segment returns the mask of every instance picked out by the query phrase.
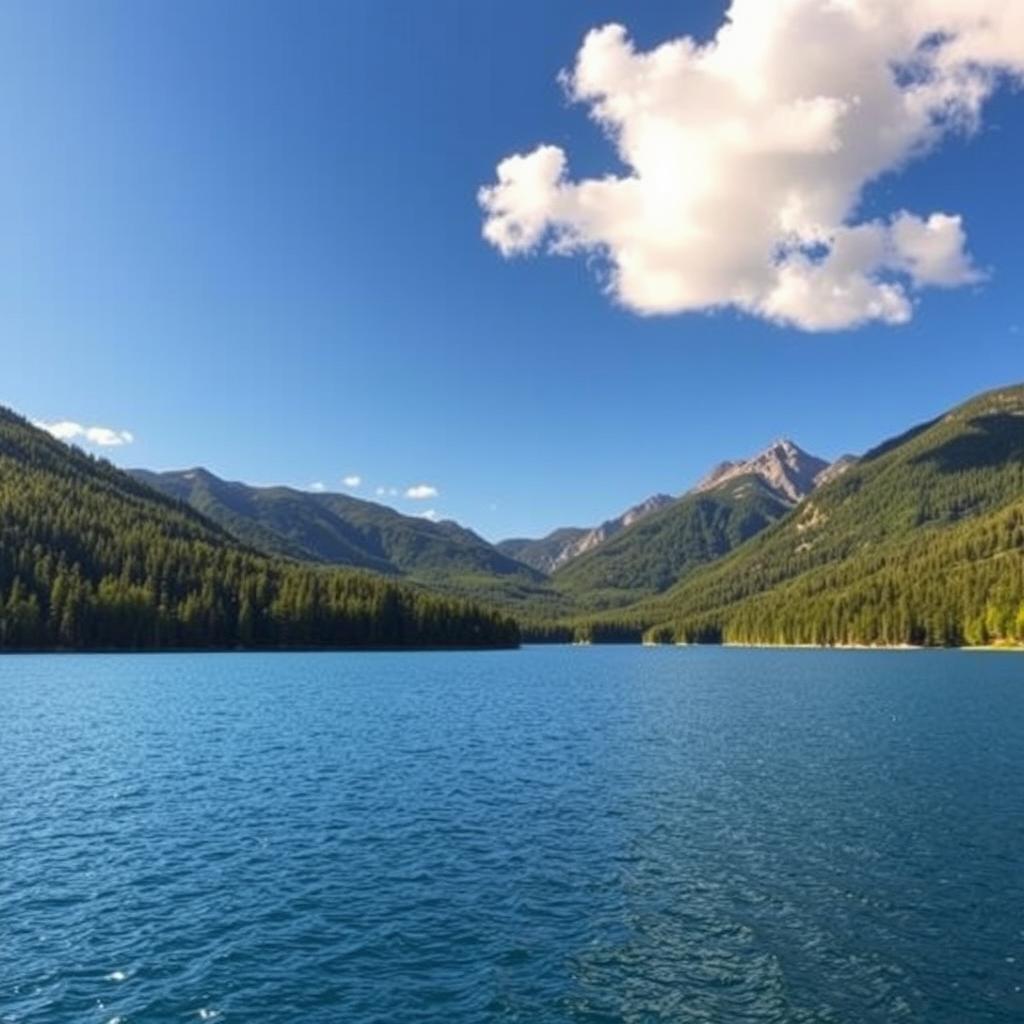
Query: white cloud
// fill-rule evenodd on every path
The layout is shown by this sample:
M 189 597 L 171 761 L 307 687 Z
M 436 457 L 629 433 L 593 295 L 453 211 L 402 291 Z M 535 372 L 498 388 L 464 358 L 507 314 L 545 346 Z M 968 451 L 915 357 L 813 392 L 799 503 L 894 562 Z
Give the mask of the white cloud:
M 686 36 L 640 52 L 619 24 L 591 30 L 562 82 L 570 99 L 586 105 L 628 171 L 599 178 L 571 179 L 565 151 L 549 144 L 499 162 L 496 183 L 480 190 L 484 237 L 506 256 L 537 251 L 595 256 L 607 265 L 607 289 L 620 303 L 641 314 L 665 314 L 729 307 L 808 330 L 842 329 L 873 320 L 898 324 L 911 319 L 916 291 L 929 286 L 954 287 L 977 281 L 960 216 L 942 211 L 921 216 L 901 209 L 874 219 L 856 219 L 865 185 L 927 153 L 945 134 L 976 128 L 984 102 L 1005 76 L 1024 77 L 1024 2 L 1005 0 L 734 0 L 716 37 L 703 45 Z
M 322 493 L 326 491 L 326 486 L 324 482 L 320 481 L 316 481 L 308 485 L 308 490 L 315 493 Z
M 441 518 L 440 514 L 435 509 L 429 509 L 418 514 L 419 517 L 427 519 L 432 522 L 439 522 Z
M 427 500 L 438 496 L 439 492 L 437 488 L 428 484 L 417 484 L 407 488 L 405 492 L 405 497 L 409 499 L 418 500 Z
M 85 426 L 73 421 L 64 420 L 52 422 L 35 421 L 34 425 L 46 431 L 59 440 L 70 442 L 81 442 L 102 447 L 113 447 L 131 444 L 134 440 L 134 436 L 131 432 L 102 426 Z
M 362 477 L 356 473 L 343 477 L 342 483 L 346 488 L 355 489 L 360 487 L 362 483 Z

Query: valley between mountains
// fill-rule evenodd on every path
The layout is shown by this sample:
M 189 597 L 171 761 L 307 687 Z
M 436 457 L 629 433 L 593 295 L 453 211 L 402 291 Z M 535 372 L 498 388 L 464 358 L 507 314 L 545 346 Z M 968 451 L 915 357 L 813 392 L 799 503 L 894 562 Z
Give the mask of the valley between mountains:
M 787 440 L 778 440 L 754 457 L 721 463 L 680 496 L 656 494 L 594 527 L 563 527 L 542 538 L 513 538 L 494 545 L 455 522 L 434 522 L 345 495 L 227 482 L 202 468 L 160 473 L 120 470 L 60 443 L 10 412 L 0 422 L 0 513 L 3 517 L 0 583 L 2 641 L 5 647 L 320 646 L 508 645 L 518 637 L 534 641 L 912 645 L 1015 645 L 1024 641 L 1024 385 L 988 391 L 863 453 L 828 463 Z

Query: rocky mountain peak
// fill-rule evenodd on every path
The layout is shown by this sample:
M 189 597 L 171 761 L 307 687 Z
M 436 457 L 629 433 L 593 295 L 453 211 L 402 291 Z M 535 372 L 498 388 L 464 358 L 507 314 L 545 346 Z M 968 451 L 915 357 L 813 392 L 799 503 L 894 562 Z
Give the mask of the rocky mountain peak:
M 724 462 L 718 465 L 694 487 L 693 491 L 698 493 L 710 490 L 739 477 L 752 475 L 759 478 L 784 500 L 795 504 L 814 489 L 817 479 L 829 466 L 828 462 L 808 453 L 788 438 L 780 438 L 750 459 Z

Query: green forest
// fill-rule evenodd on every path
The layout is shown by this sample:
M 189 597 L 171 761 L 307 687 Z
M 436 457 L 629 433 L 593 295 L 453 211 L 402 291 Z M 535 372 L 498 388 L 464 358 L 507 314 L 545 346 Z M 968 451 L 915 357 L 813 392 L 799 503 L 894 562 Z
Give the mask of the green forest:
M 552 582 L 563 596 L 573 599 L 579 607 L 593 610 L 636 604 L 640 599 L 662 591 L 701 566 L 721 558 L 787 513 L 790 507 L 770 492 L 757 477 L 740 477 L 712 491 L 684 496 L 669 506 L 647 516 L 604 543 L 567 563 L 553 575 Z
M 1024 643 L 1024 387 L 988 393 L 867 453 L 856 466 L 824 486 L 786 516 L 722 558 L 699 569 L 661 595 L 617 613 L 579 618 L 563 624 L 576 639 L 600 642 L 709 643 L 950 646 Z
M 1024 644 L 1024 387 L 992 391 L 880 445 L 791 507 L 745 475 L 716 491 L 685 497 L 631 526 L 546 579 L 455 524 L 406 524 L 401 515 L 366 502 L 313 500 L 287 489 L 257 494 L 213 479 L 202 485 L 220 495 L 214 519 L 196 507 L 195 494 L 153 490 L 146 475 L 134 477 L 54 439 L 14 414 L 0 410 L 0 648 L 8 650 L 475 647 L 508 647 L 524 641 L 540 643 L 705 643 L 946 646 Z M 361 557 L 387 558 L 385 575 L 267 551 L 252 523 L 283 532 L 291 521 L 284 511 L 299 505 L 302 513 L 291 536 L 357 545 Z M 245 501 L 251 506 L 243 536 L 231 528 Z
M 506 647 L 518 644 L 518 627 L 510 616 L 461 600 L 439 597 L 402 583 L 357 572 L 317 567 L 266 557 L 243 545 L 184 504 L 165 498 L 113 467 L 66 446 L 11 413 L 0 410 L 0 647 L 6 650 L 305 648 Z

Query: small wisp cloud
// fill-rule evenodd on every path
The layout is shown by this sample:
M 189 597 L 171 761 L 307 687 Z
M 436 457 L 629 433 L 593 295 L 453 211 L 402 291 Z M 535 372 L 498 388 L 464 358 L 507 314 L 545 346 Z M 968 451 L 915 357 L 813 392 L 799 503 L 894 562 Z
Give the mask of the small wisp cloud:
M 405 497 L 414 500 L 428 500 L 436 497 L 440 494 L 437 488 L 428 484 L 416 484 L 408 487 L 405 492 Z
M 117 447 L 133 443 L 134 435 L 126 430 L 117 430 L 103 426 L 86 426 L 70 420 L 62 420 L 53 422 L 35 421 L 34 425 L 44 430 L 57 439 L 67 442 L 83 443 L 100 447 Z
M 342 485 L 349 489 L 356 489 L 360 487 L 362 483 L 362 477 L 357 474 L 351 474 L 342 478 Z
M 928 154 L 946 134 L 977 129 L 985 101 L 1005 78 L 1024 78 L 1024 2 L 1006 0 L 733 0 L 718 34 L 704 45 L 684 36 L 647 51 L 638 50 L 622 25 L 606 25 L 588 33 L 572 67 L 560 76 L 569 99 L 586 106 L 628 172 L 573 180 L 566 151 L 550 143 L 500 161 L 495 183 L 480 189 L 484 237 L 505 256 L 540 252 L 596 258 L 607 270 L 607 291 L 620 303 L 639 314 L 671 314 L 729 308 L 809 331 L 849 329 L 873 321 L 899 325 L 911 319 L 917 294 L 926 287 L 955 288 L 983 279 L 968 250 L 964 223 L 957 212 L 895 210 L 874 219 L 857 219 L 858 206 L 867 184 Z

